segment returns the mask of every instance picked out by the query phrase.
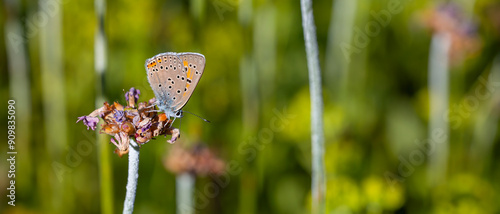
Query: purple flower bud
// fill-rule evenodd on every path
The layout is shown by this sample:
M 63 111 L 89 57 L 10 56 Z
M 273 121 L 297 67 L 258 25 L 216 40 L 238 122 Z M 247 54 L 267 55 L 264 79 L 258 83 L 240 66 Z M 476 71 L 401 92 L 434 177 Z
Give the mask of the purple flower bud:
M 87 127 L 87 129 L 88 131 L 90 127 L 93 130 L 95 130 L 96 126 L 99 121 L 100 120 L 96 117 L 86 116 L 80 116 L 82 117 L 78 117 L 77 124 L 79 121 L 83 121 L 84 125 L 88 126 Z
M 116 110 L 114 113 L 114 117 L 116 121 L 117 122 L 121 123 L 122 122 L 126 119 L 125 116 L 125 112 L 120 110 Z
M 135 89 L 133 86 L 127 93 L 126 91 L 125 98 L 128 102 L 129 100 L 129 96 L 132 95 L 135 99 L 136 103 L 139 98 L 140 92 L 140 90 L 139 89 Z
M 151 128 L 152 123 L 150 122 L 146 123 L 142 128 L 141 126 L 141 131 L 144 132 L 145 132 Z

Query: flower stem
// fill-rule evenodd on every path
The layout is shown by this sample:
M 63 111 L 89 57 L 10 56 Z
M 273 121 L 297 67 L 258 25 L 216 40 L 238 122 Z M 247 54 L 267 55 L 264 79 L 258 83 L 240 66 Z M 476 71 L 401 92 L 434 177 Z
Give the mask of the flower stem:
M 189 172 L 185 172 L 176 176 L 176 194 L 177 210 L 177 214 L 193 214 L 194 212 L 194 201 L 193 196 L 195 181 L 195 175 Z
M 429 63 L 428 79 L 430 116 L 429 121 L 429 129 L 428 133 L 429 139 L 435 139 L 436 133 L 440 133 L 444 136 L 449 136 L 449 129 L 448 122 L 442 118 L 445 114 L 449 107 L 449 51 L 451 43 L 451 37 L 445 33 L 437 33 L 433 35 L 431 43 Z M 447 163 L 449 155 L 449 140 L 445 137 L 441 142 L 435 145 L 435 151 L 429 154 L 428 181 L 429 185 L 432 187 L 445 181 L 445 179 L 447 168 Z
M 126 189 L 127 189 L 123 212 L 125 214 L 131 214 L 133 211 L 135 198 L 136 194 L 137 182 L 139 174 L 138 175 L 139 163 L 139 147 L 137 143 L 132 139 L 130 139 L 129 154 L 129 158 L 128 179 Z
M 309 80 L 311 103 L 311 133 L 312 155 L 312 182 L 311 186 L 312 196 L 312 214 L 323 214 L 325 210 L 325 190 L 326 186 L 325 181 L 324 156 L 324 140 L 323 117 L 323 109 L 322 88 L 321 73 L 318 55 L 318 47 L 316 37 L 316 33 L 312 5 L 312 0 L 301 0 L 302 23 L 303 27 L 309 75 Z

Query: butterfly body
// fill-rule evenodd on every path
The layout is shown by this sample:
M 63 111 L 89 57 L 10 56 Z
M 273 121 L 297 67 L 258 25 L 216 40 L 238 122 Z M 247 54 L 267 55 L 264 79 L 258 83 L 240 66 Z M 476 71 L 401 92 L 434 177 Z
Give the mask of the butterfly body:
M 156 99 L 156 105 L 158 106 L 159 110 L 164 112 L 168 118 L 172 117 L 177 118 L 182 117 L 182 109 L 188 101 L 199 81 L 203 73 L 205 65 L 205 58 L 202 54 L 194 53 L 180 53 L 168 52 L 166 53 L 161 53 L 153 57 L 146 60 L 145 66 L 149 83 L 154 92 Z

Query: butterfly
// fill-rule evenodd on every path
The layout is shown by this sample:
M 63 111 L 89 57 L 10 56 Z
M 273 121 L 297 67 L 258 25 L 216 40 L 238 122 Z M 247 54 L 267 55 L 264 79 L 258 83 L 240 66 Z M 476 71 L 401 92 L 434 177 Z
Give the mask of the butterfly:
M 168 118 L 179 118 L 183 116 L 182 108 L 186 105 L 203 74 L 205 66 L 205 59 L 204 55 L 197 53 L 180 53 L 169 52 L 165 53 L 161 53 L 153 57 L 146 60 L 145 66 L 147 73 L 148 80 L 156 98 L 156 104 L 160 111 L 164 112 Z

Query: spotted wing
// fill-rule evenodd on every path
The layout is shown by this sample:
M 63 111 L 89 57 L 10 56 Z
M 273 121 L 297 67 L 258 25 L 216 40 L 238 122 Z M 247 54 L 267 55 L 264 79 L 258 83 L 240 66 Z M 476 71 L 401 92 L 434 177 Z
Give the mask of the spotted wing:
M 173 106 L 178 104 L 181 99 L 181 94 L 175 93 L 177 89 L 181 88 L 183 84 L 176 77 L 181 75 L 182 71 L 182 62 L 176 53 L 169 52 L 159 54 L 147 60 L 146 61 L 146 67 L 148 79 L 149 83 L 155 94 L 157 100 L 157 104 L 161 110 L 172 109 Z
M 204 70 L 205 64 L 205 58 L 203 55 L 196 53 L 181 53 L 179 54 L 171 52 L 159 54 L 147 60 L 146 65 L 148 80 L 156 96 L 159 108 L 163 110 L 169 109 L 175 112 L 181 109 L 187 102 L 192 94 L 200 79 Z
M 181 96 L 179 102 L 173 105 L 174 111 L 181 110 L 179 109 L 183 108 L 190 98 L 194 91 L 204 71 L 205 65 L 205 58 L 202 54 L 194 53 L 180 53 L 179 56 L 182 62 L 182 68 L 181 80 L 181 84 L 185 87 L 176 89 L 175 93 L 180 94 Z

